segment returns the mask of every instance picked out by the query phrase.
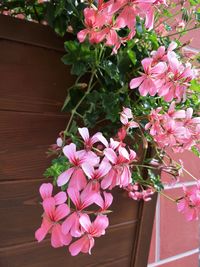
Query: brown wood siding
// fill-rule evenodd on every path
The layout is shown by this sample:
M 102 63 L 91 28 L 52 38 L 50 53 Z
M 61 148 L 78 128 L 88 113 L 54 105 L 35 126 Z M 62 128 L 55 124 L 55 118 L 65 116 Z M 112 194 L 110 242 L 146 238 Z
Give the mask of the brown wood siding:
M 40 226 L 42 212 L 38 190 L 41 183 L 47 181 L 41 176 L 50 161 L 46 156 L 45 152 L 50 144 L 54 143 L 58 133 L 65 128 L 68 116 L 60 112 L 67 88 L 73 83 L 73 77 L 69 75 L 69 69 L 61 63 L 60 59 L 63 53 L 63 40 L 59 38 L 47 27 L 7 17 L 0 15 L 0 22 L 0 122 L 1 140 L 0 163 L 0 212 L 1 216 L 0 225 L 0 267 L 49 267 L 53 266 L 94 267 L 145 267 L 147 263 L 148 252 L 155 205 L 155 201 L 147 204 L 138 203 L 131 200 L 120 190 L 115 190 L 115 200 L 112 207 L 114 211 L 110 216 L 111 225 L 108 230 L 106 235 L 96 239 L 96 243 L 91 256 L 83 254 L 72 258 L 66 248 L 58 249 L 52 249 L 48 239 L 39 244 L 34 239 L 34 232 Z M 149 210 L 145 209 L 148 204 Z M 135 257 L 137 254 L 141 258 Z

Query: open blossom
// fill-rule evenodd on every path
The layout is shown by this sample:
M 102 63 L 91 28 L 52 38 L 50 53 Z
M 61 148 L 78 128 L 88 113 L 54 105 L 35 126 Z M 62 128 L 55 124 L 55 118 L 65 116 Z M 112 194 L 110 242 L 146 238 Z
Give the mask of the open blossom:
M 53 189 L 53 185 L 50 183 L 43 183 L 40 187 L 39 192 L 40 190 L 40 194 L 43 200 L 43 201 L 50 198 L 53 198 L 55 202 L 55 205 L 63 204 L 67 200 L 67 196 L 65 192 L 60 192 L 53 196 L 52 195 Z
M 117 53 L 117 51 L 121 45 L 134 37 L 135 33 L 136 21 L 136 17 L 138 16 L 145 21 L 145 27 L 152 30 L 154 21 L 154 7 L 162 4 L 166 5 L 165 1 L 145 0 L 136 1 L 120 0 L 115 1 L 111 0 L 106 2 L 102 0 L 103 1 L 98 1 L 98 6 L 93 5 L 84 9 L 84 19 L 85 29 L 81 30 L 77 35 L 79 41 L 82 42 L 88 37 L 90 43 L 94 44 L 97 43 L 104 42 L 105 45 L 113 47 L 113 53 Z M 129 28 L 129 33 L 124 37 L 119 35 L 120 30 L 125 28 Z
M 108 192 L 103 191 L 103 196 L 102 198 L 101 194 L 98 194 L 96 197 L 95 202 L 100 208 L 99 212 L 107 212 L 105 211 L 109 208 L 113 201 L 113 197 L 111 193 L 106 193 Z
M 91 161 L 91 164 L 94 164 L 94 157 L 90 155 L 88 156 L 83 149 L 83 151 L 76 151 L 76 145 L 72 143 L 71 144 L 64 147 L 63 150 L 64 155 L 68 158 L 69 161 L 72 165 L 72 167 L 68 169 L 61 174 L 59 176 L 57 182 L 58 186 L 61 186 L 65 184 L 70 180 L 69 185 L 69 187 L 75 187 L 79 189 L 79 190 L 83 189 L 86 185 L 87 181 L 83 171 L 81 167 L 82 164 L 87 161 Z
M 198 180 L 196 187 L 189 188 L 183 187 L 184 195 L 181 199 L 178 200 L 177 207 L 179 212 L 183 213 L 188 221 L 196 220 L 199 218 L 200 210 L 200 184 Z
M 172 42 L 166 51 L 164 46 L 159 47 L 157 51 L 153 51 L 150 58 L 146 58 L 141 61 L 144 71 L 144 73 L 139 77 L 133 78 L 130 82 L 130 89 L 134 89 L 138 87 L 139 91 L 142 96 L 146 96 L 148 93 L 152 96 L 157 94 L 161 97 L 163 97 L 165 101 L 169 102 L 173 100 L 173 99 L 177 99 L 179 102 L 186 97 L 187 88 L 190 86 L 190 82 L 196 75 L 190 64 L 186 63 L 185 65 L 179 60 L 177 54 L 173 51 L 177 45 L 175 42 Z
M 90 164 L 88 163 L 84 163 L 82 166 L 84 172 L 90 180 L 87 185 L 85 189 L 86 190 L 88 191 L 88 195 L 91 191 L 99 192 L 101 179 L 110 171 L 111 167 L 110 163 L 104 158 L 100 164 L 97 168 L 95 168 Z
M 105 140 L 105 138 L 102 134 L 102 133 L 99 132 L 95 134 L 91 137 L 90 137 L 88 129 L 85 127 L 81 128 L 78 128 L 78 130 L 80 134 L 84 141 L 84 145 L 86 150 L 91 150 L 93 145 L 98 142 L 104 142 L 102 143 L 106 142 L 101 140 Z
M 166 69 L 166 65 L 164 62 L 160 62 L 153 66 L 152 64 L 153 60 L 152 58 L 146 58 L 141 61 L 144 71 L 144 72 L 141 77 L 135 78 L 130 81 L 130 88 L 133 89 L 139 87 L 139 91 L 142 96 L 146 96 L 148 93 L 152 96 L 154 96 L 158 91 L 158 85 L 156 84 L 162 84 L 162 80 L 159 77 L 160 75 L 164 73 Z
M 124 147 L 119 147 L 118 151 L 114 151 L 114 150 L 110 148 L 105 148 L 104 153 L 106 157 L 112 164 L 113 165 L 111 169 L 101 182 L 101 187 L 104 189 L 109 188 L 111 189 L 117 185 L 121 187 L 127 186 L 131 181 L 131 173 L 129 165 L 135 158 L 136 157 L 136 153 L 132 150 L 131 149 L 129 153 Z
M 127 108 L 123 107 L 123 110 L 120 114 L 120 120 L 122 124 L 126 126 L 126 128 L 135 128 L 139 127 L 139 124 L 133 120 L 133 116 L 132 112 L 130 108 Z
M 150 131 L 150 133 L 159 146 L 163 148 L 172 148 L 176 152 L 182 152 L 185 150 L 190 150 L 192 146 L 197 145 L 200 136 L 199 132 L 200 122 L 200 117 L 192 117 L 193 109 L 189 107 L 186 111 L 182 110 L 175 111 L 175 102 L 172 102 L 167 113 L 161 113 L 162 109 L 158 107 L 156 110 L 152 110 L 151 114 L 149 116 L 149 123 L 146 124 L 145 129 Z
M 79 221 L 80 216 L 82 215 L 82 211 L 86 208 L 95 203 L 95 199 L 96 193 L 91 191 L 89 195 L 85 188 L 81 193 L 76 189 L 72 188 L 68 188 L 67 193 L 68 191 L 68 195 L 75 207 L 75 211 L 72 212 L 65 220 L 62 225 L 62 231 L 66 236 L 69 232 L 73 237 L 79 237 L 81 234 L 80 226 Z
M 69 207 L 65 204 L 63 204 L 56 206 L 56 201 L 52 198 L 46 198 L 43 202 L 43 206 L 44 210 L 43 219 L 41 226 L 35 233 L 35 237 L 38 241 L 39 242 L 43 240 L 48 233 L 51 233 L 51 245 L 56 248 L 56 247 L 60 247 L 66 245 L 68 245 L 71 241 L 71 235 L 64 235 L 62 231 L 61 230 L 61 226 L 59 222 L 68 215 L 70 211 Z
M 109 223 L 107 216 L 103 215 L 98 215 L 93 223 L 91 223 L 89 216 L 86 214 L 82 214 L 79 220 L 79 221 L 82 228 L 84 232 L 84 235 L 78 240 L 73 243 L 69 246 L 69 250 L 72 256 L 74 256 L 80 253 L 80 252 L 87 253 L 91 254 L 91 249 L 93 248 L 95 241 L 94 242 L 94 237 L 100 237 L 100 236 L 105 234 L 105 229 L 108 227 Z

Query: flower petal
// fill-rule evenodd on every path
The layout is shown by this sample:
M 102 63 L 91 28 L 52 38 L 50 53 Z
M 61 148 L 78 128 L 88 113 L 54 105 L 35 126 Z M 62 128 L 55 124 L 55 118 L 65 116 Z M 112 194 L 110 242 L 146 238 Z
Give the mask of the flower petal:
M 90 164 L 85 162 L 85 163 L 82 164 L 82 168 L 86 175 L 91 179 L 93 177 L 94 173 L 94 167 Z
M 86 214 L 85 214 L 81 215 L 81 216 L 79 220 L 80 224 L 84 229 L 86 232 L 89 232 L 91 225 L 90 217 Z
M 116 163 L 117 159 L 117 157 L 113 149 L 109 148 L 106 148 L 104 151 L 104 155 L 106 156 L 108 160 L 112 162 L 113 164 Z
M 77 255 L 82 251 L 83 247 L 89 243 L 89 240 L 87 236 L 86 235 L 82 237 L 78 240 L 73 243 L 69 246 L 69 250 L 72 256 L 76 256 Z M 88 248 L 90 247 L 88 244 Z M 84 251 L 85 253 L 85 250 Z
M 85 127 L 81 128 L 78 128 L 79 133 L 85 142 L 87 142 L 89 139 L 90 138 L 88 129 Z
M 55 203 L 57 205 L 62 204 L 67 200 L 67 196 L 65 192 L 61 192 L 57 193 L 54 197 Z
M 57 180 L 57 184 L 58 186 L 62 186 L 66 184 L 69 180 L 75 170 L 75 168 L 73 167 L 71 168 L 70 168 L 59 175 Z
M 38 242 L 40 242 L 44 239 L 51 227 L 52 227 L 53 223 L 45 218 L 44 217 L 41 225 L 41 226 L 35 233 L 35 237 Z
M 53 185 L 50 183 L 43 183 L 40 187 L 39 191 L 41 196 L 43 200 L 46 198 L 47 198 L 51 197 L 53 190 Z
M 76 151 L 76 145 L 73 143 L 69 144 L 71 145 L 66 145 L 63 149 L 63 151 L 64 155 L 68 158 L 71 163 L 73 163 L 74 159 L 75 159 Z
M 140 86 L 140 85 L 143 81 L 145 78 L 145 76 L 140 76 L 142 77 L 134 78 L 130 81 L 129 87 L 130 85 L 130 89 L 134 89 Z
M 58 206 L 55 211 L 54 220 L 57 221 L 61 220 L 62 219 L 67 216 L 70 212 L 70 208 L 66 205 L 68 204 L 62 204 Z

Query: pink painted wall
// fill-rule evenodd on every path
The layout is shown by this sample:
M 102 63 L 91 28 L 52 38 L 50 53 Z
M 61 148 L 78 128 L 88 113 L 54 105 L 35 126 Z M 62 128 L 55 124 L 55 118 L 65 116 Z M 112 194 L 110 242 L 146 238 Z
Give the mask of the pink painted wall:
M 177 210 L 176 205 L 160 195 L 158 200 L 153 232 L 149 257 L 149 263 L 148 267 L 154 267 L 158 266 L 163 267 L 199 267 L 199 247 L 200 243 L 199 226 L 199 221 L 191 222 L 187 222 L 182 214 L 178 213 Z M 186 153 L 176 155 L 174 160 L 182 159 L 186 170 L 187 168 L 195 177 L 200 178 L 200 159 L 190 152 L 184 152 Z M 177 196 L 181 190 L 183 184 L 188 187 L 192 186 L 195 182 L 186 173 L 177 186 L 176 187 L 170 186 L 166 188 L 166 194 L 173 196 Z M 181 40 L 184 43 L 190 39 L 191 41 L 190 45 L 191 49 L 200 50 L 200 30 L 198 29 L 189 32 L 187 36 L 183 36 Z M 169 177 L 163 174 L 162 179 L 166 181 Z
M 169 200 L 162 196 L 160 196 L 158 200 L 153 232 L 150 252 L 149 257 L 149 263 L 148 267 L 153 267 L 157 266 L 166 267 L 198 267 L 199 249 L 199 221 L 189 222 L 186 221 L 184 216 L 177 212 L 176 204 L 173 203 Z M 189 151 L 182 154 L 177 154 L 173 157 L 176 161 L 182 158 L 185 169 L 189 169 L 192 174 L 196 177 L 200 177 L 200 159 L 190 152 Z M 184 178 L 181 178 L 180 182 L 173 186 L 167 186 L 165 193 L 174 198 L 180 195 L 181 196 L 182 187 L 183 183 L 186 187 L 191 187 L 196 182 L 186 174 L 184 174 Z M 169 177 L 166 175 L 162 175 L 162 181 L 168 181 Z

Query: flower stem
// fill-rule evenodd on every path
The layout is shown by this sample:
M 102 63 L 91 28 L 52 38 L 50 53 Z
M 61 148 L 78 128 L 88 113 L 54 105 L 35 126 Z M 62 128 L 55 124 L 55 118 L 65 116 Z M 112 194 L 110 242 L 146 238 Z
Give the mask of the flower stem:
M 172 198 L 168 195 L 167 195 L 164 193 L 160 191 L 157 193 L 159 193 L 163 196 L 169 200 L 173 202 L 178 202 L 176 200 Z
M 176 161 L 172 159 L 173 162 L 179 166 L 177 167 L 179 167 L 190 176 L 195 180 L 198 181 L 198 179 L 187 170 L 180 164 Z
M 186 33 L 189 31 L 196 29 L 200 28 L 198 27 L 200 26 L 194 26 L 194 27 L 187 29 L 186 29 L 182 31 L 171 34 L 164 36 L 166 37 L 170 37 L 175 35 L 180 34 L 185 32 Z
M 79 101 L 75 107 L 73 108 L 75 109 L 72 109 L 70 118 L 66 127 L 65 132 L 68 132 L 70 126 L 74 116 L 77 112 L 78 107 L 80 106 L 83 101 L 90 92 L 92 88 L 92 84 L 95 74 L 96 71 L 92 71 L 92 72 L 88 86 L 88 88 L 84 95 L 83 96 Z

